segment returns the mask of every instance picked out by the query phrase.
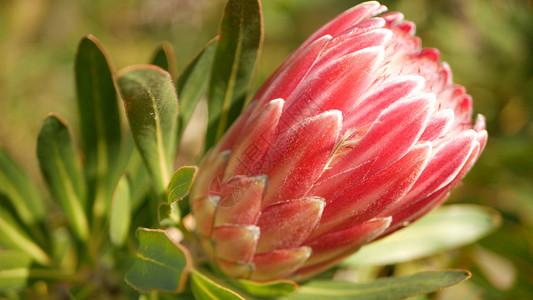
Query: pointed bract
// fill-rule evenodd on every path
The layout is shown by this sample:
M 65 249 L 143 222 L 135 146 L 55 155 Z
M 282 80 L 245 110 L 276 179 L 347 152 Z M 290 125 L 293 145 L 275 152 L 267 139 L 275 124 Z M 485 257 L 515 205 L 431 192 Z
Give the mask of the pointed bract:
M 475 163 L 486 144 L 488 136 L 483 115 L 472 121 L 472 99 L 463 87 L 453 84 L 450 66 L 441 61 L 438 49 L 422 49 L 420 39 L 414 35 L 415 25 L 396 12 L 375 16 L 386 9 L 376 1 L 364 2 L 343 13 L 319 29 L 288 57 L 259 90 L 249 105 L 221 139 L 204 158 L 196 181 L 190 195 L 192 213 L 196 220 L 196 230 L 205 253 L 220 270 L 229 276 L 264 281 L 285 278 L 304 280 L 333 266 L 365 244 L 405 227 L 442 203 Z

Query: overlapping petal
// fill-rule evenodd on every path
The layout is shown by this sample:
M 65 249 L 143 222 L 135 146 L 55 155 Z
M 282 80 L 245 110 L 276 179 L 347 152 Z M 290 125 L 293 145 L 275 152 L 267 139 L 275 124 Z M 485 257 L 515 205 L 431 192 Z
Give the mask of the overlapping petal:
M 453 84 L 450 66 L 440 61 L 440 52 L 435 49 L 421 49 L 421 40 L 414 35 L 415 25 L 396 12 L 376 16 L 386 9 L 377 2 L 371 1 L 359 5 L 345 12 L 318 30 L 280 66 L 259 90 L 251 103 L 222 139 L 203 159 L 197 181 L 191 192 L 191 210 L 197 222 L 196 231 L 206 253 L 222 272 L 234 277 L 263 281 L 282 278 L 303 280 L 332 266 L 367 243 L 401 229 L 442 203 L 475 163 L 487 142 L 484 117 L 480 116 L 472 123 L 472 99 L 463 87 Z

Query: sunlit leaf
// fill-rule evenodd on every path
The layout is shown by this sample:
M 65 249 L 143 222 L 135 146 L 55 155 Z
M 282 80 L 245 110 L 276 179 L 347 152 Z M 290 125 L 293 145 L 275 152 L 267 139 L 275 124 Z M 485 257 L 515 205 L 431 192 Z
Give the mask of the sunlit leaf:
M 311 299 L 315 300 L 328 299 L 348 299 L 377 300 L 388 299 L 386 300 L 402 299 L 411 296 L 428 293 L 457 284 L 467 279 L 471 276 L 468 271 L 458 270 L 449 270 L 451 271 L 429 272 L 425 272 L 403 277 L 379 279 L 373 282 L 365 283 L 359 283 L 335 281 L 311 281 L 305 284 L 301 285 L 297 291 L 279 299 Z
M 159 290 L 169 292 L 181 292 L 185 287 L 186 279 L 192 265 L 191 257 L 187 249 L 172 240 L 165 231 L 153 229 L 139 228 L 138 232 L 139 248 L 133 267 L 126 273 L 125 281 L 133 287 L 141 292 L 146 292 L 154 290 Z
M 25 286 L 29 273 L 29 269 L 32 259 L 26 253 L 15 250 L 0 250 L 0 291 L 5 289 L 18 288 Z
M 191 286 L 194 295 L 197 300 L 224 300 L 241 299 L 245 299 L 239 295 L 235 292 L 215 282 L 197 271 L 193 270 L 190 275 Z
M 97 39 L 93 36 L 87 35 L 80 41 L 75 60 L 75 69 L 77 100 L 81 133 L 81 145 L 85 158 L 85 171 L 88 181 L 89 199 L 94 199 L 93 210 L 94 215 L 99 218 L 105 215 L 108 211 L 115 185 L 122 172 L 117 169 L 122 156 L 120 152 L 122 139 L 120 118 L 117 99 L 117 93 L 112 75 L 114 71 L 109 61 L 107 52 Z
M 54 198 L 65 213 L 68 220 L 79 239 L 85 241 L 88 236 L 88 225 L 86 216 L 83 208 L 86 203 L 85 196 L 85 187 L 81 168 L 76 157 L 75 151 L 70 132 L 66 124 L 55 115 L 51 114 L 43 122 L 39 135 L 37 143 L 37 154 L 41 170 L 45 180 Z
M 32 229 L 32 232 L 41 237 L 43 234 L 39 227 L 42 222 L 44 222 L 45 212 L 44 206 L 35 186 L 31 181 L 26 173 L 18 166 L 4 149 L 0 147 L 0 193 L 5 194 L 16 211 L 18 215 L 25 225 Z
M 387 237 L 365 246 L 342 263 L 346 265 L 381 265 L 392 264 L 424 257 L 443 251 L 463 246 L 476 241 L 498 227 L 501 221 L 498 213 L 491 208 L 473 205 L 460 204 L 444 206 L 440 208 L 407 227 Z
M 158 218 L 161 226 L 174 226 L 178 224 L 183 214 L 182 213 L 178 201 L 182 199 L 188 195 L 197 172 L 198 168 L 194 166 L 184 166 L 177 170 L 174 174 L 167 188 L 167 202 L 161 204 L 158 208 Z
M 131 218 L 131 206 L 130 185 L 127 177 L 123 176 L 119 181 L 115 191 L 111 206 L 109 232 L 111 241 L 116 245 L 123 245 L 126 240 L 130 228 Z
M 208 128 L 206 136 L 206 149 L 211 148 L 221 137 L 241 112 L 252 76 L 256 60 L 262 41 L 262 20 L 261 7 L 258 0 L 229 0 L 226 5 L 219 33 L 219 40 L 217 44 L 208 90 Z
M 124 101 L 132 135 L 146 167 L 151 176 L 157 192 L 163 195 L 170 180 L 170 174 L 173 162 L 173 157 L 176 134 L 177 106 L 177 96 L 170 75 L 162 69 L 153 65 L 139 65 L 122 69 L 118 74 L 118 81 L 122 97 Z
M 209 42 L 185 69 L 178 79 L 176 87 L 179 99 L 179 126 L 178 133 L 181 134 L 191 119 L 193 112 L 198 102 L 204 94 L 209 80 L 210 72 L 218 39 L 218 36 Z
M 260 282 L 245 280 L 237 280 L 236 283 L 240 289 L 244 290 L 247 293 L 255 296 L 266 297 L 270 297 L 286 295 L 292 293 L 297 290 L 298 286 L 295 282 L 288 280 L 278 280 L 266 282 Z
M 167 42 L 162 42 L 160 46 L 156 49 L 150 62 L 152 64 L 160 67 L 168 72 L 174 80 L 177 78 L 178 73 L 176 60 L 173 46 Z
M 19 250 L 27 254 L 37 262 L 40 264 L 47 265 L 51 263 L 49 256 L 31 239 L 10 214 L 9 212 L 0 207 L 0 248 L 13 249 Z
M 194 166 L 185 166 L 178 169 L 174 174 L 168 186 L 168 204 L 182 199 L 187 196 L 190 190 L 195 178 L 198 168 Z

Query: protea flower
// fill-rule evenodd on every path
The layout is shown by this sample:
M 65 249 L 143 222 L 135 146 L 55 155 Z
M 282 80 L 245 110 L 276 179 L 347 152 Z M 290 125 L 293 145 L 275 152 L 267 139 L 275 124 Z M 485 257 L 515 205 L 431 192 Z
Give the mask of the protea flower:
M 483 116 L 478 116 L 474 125 L 471 120 L 472 100 L 463 87 L 452 84 L 450 66 L 439 62 L 439 52 L 435 49 L 421 49 L 419 38 L 413 36 L 416 27 L 397 12 L 375 16 L 387 10 L 377 2 L 366 2 L 346 11 L 318 30 L 278 68 L 258 92 L 251 103 L 226 134 L 203 160 L 198 178 L 191 194 L 191 208 L 197 224 L 196 231 L 203 242 L 204 249 L 220 269 L 230 276 L 261 281 L 283 278 L 302 280 L 331 267 L 363 245 L 400 229 L 445 201 L 450 191 L 465 175 L 479 156 L 487 140 Z

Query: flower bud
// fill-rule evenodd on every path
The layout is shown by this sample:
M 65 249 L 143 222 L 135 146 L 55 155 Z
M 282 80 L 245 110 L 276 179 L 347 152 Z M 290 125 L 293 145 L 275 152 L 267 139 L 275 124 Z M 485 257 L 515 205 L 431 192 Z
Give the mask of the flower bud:
M 472 100 L 463 87 L 453 84 L 451 71 L 447 64 L 439 62 L 439 52 L 435 49 L 421 49 L 419 38 L 414 36 L 415 26 L 396 12 L 375 16 L 385 11 L 385 7 L 373 1 L 360 4 L 338 16 L 318 30 L 278 68 L 262 87 L 247 108 L 225 135 L 203 160 L 197 180 L 191 193 L 191 209 L 197 224 L 196 230 L 206 252 L 223 272 L 230 276 L 261 281 L 285 278 L 303 280 L 333 266 L 365 244 L 391 233 L 414 221 L 446 200 L 450 191 L 465 175 L 479 156 L 487 140 L 484 118 L 480 115 L 472 125 Z

